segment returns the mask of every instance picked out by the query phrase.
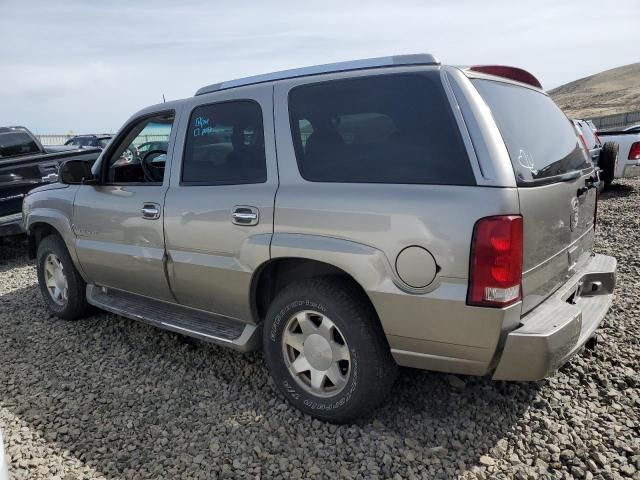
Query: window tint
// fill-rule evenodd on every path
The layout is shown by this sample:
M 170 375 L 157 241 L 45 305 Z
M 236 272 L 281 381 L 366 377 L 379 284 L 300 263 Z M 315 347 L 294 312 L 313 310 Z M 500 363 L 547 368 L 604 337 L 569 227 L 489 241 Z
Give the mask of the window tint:
M 544 94 L 531 89 L 489 80 L 472 80 L 475 86 L 490 108 L 506 145 L 519 185 L 525 186 L 535 180 L 543 179 L 587 168 L 591 166 L 579 144 L 579 140 L 572 124 L 552 100 Z
M 438 72 L 429 72 L 425 74 L 400 74 L 334 81 L 298 87 L 291 91 L 289 99 L 293 137 L 299 169 L 304 178 L 311 181 L 336 182 L 474 185 L 475 181 L 463 142 L 441 84 Z
M 163 113 L 140 121 L 134 125 L 120 142 L 108 159 L 106 179 L 107 183 L 162 183 L 164 177 L 166 157 L 168 149 L 168 143 L 174 119 L 174 113 Z M 141 150 L 137 147 L 145 143 L 150 136 L 161 140 L 153 151 L 147 150 Z
M 234 101 L 197 107 L 192 113 L 187 134 L 183 163 L 182 182 L 186 184 L 201 185 L 236 184 L 261 183 L 266 181 L 267 177 L 261 107 L 257 103 L 250 101 Z
M 27 133 L 18 131 L 11 131 L 13 132 L 0 133 L 0 157 L 7 157 L 25 155 L 37 153 L 39 152 L 39 148 L 35 142 Z

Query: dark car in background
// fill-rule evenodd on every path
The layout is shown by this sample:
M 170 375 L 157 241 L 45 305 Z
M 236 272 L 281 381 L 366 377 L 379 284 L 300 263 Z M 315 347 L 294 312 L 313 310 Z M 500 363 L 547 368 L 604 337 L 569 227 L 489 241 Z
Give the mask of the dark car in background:
M 113 135 L 79 135 L 71 138 L 65 142 L 65 146 L 90 147 L 104 149 L 111 139 Z
M 58 167 L 61 162 L 72 158 L 90 161 L 95 161 L 101 152 L 96 147 L 69 148 L 62 150 L 58 147 L 45 147 L 40 142 L 27 128 L 19 126 L 0 127 L 0 237 L 22 233 L 22 205 L 23 199 L 30 190 L 38 186 L 57 180 Z

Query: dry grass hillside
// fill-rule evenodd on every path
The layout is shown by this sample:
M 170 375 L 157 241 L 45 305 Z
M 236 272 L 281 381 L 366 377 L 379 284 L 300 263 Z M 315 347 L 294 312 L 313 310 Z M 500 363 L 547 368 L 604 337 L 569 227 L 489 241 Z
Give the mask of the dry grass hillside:
M 589 118 L 640 110 L 640 63 L 636 63 L 601 72 L 597 74 L 576 80 L 549 91 L 550 95 L 569 117 L 578 118 Z

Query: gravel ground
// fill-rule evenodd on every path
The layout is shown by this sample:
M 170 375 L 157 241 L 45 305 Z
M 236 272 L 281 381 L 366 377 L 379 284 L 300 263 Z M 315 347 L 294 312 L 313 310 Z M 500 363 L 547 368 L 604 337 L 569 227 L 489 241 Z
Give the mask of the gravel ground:
M 371 418 L 350 426 L 333 426 L 305 417 L 279 397 L 269 379 L 261 354 L 242 355 L 105 313 L 75 323 L 50 318 L 37 291 L 35 270 L 21 241 L 0 246 L 0 419 L 14 479 L 256 478 L 540 478 L 640 478 L 640 326 L 639 292 L 640 288 L 640 181 L 625 181 L 605 193 L 600 204 L 597 250 L 619 258 L 619 285 L 614 305 L 598 333 L 599 343 L 595 351 L 583 351 L 551 379 L 534 384 L 493 382 L 486 378 L 460 377 L 404 369 L 388 402 Z

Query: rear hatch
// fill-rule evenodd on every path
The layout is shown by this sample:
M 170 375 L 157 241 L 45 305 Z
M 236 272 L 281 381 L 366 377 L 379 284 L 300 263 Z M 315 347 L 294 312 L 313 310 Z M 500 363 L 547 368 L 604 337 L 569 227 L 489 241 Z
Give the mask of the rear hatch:
M 551 294 L 586 263 L 593 247 L 594 235 L 593 231 L 597 189 L 592 186 L 594 170 L 571 122 L 547 95 L 537 89 L 486 79 L 473 79 L 473 83 L 489 107 L 503 138 L 511 159 L 518 187 L 520 211 L 523 218 L 524 238 L 522 290 L 524 315 Z

